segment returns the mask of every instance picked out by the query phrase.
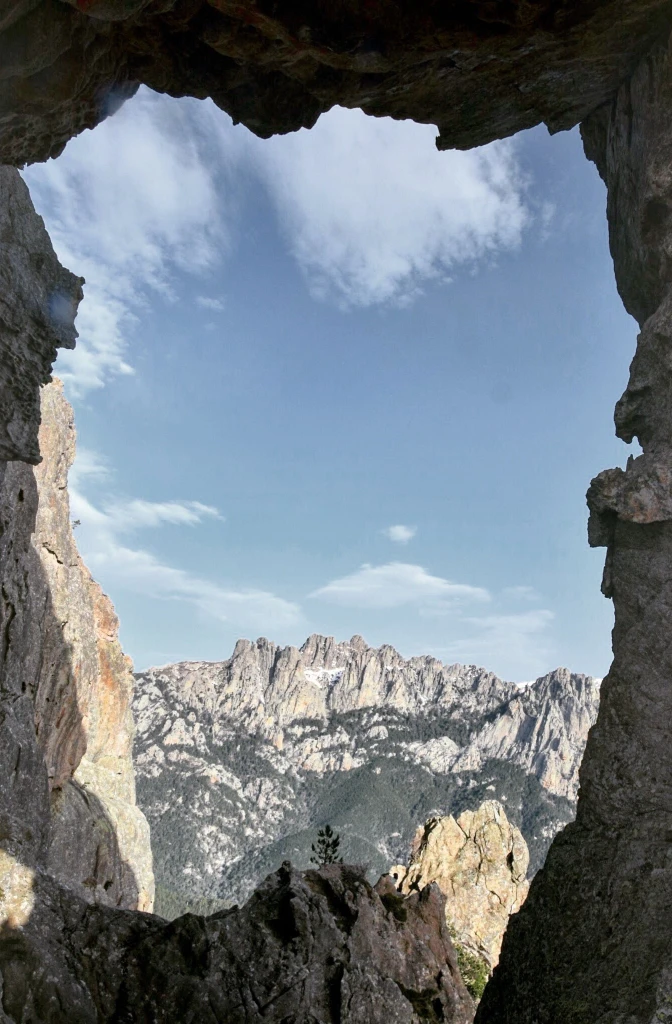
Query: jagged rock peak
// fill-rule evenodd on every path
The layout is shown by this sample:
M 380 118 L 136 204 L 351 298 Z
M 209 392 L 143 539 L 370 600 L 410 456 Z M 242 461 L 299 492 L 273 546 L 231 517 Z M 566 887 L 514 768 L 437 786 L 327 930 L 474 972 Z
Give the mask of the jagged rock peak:
M 292 646 L 282 648 L 263 637 L 255 641 L 239 640 L 230 659 L 223 662 L 184 662 L 149 670 L 139 674 L 142 679 L 161 679 L 165 684 L 185 687 L 199 693 L 209 706 L 260 726 L 271 716 L 276 726 L 281 727 L 301 717 L 325 718 L 330 711 L 346 711 L 364 707 L 391 706 L 405 712 L 415 712 L 429 703 L 448 705 L 471 692 L 478 695 L 481 711 L 491 710 L 518 691 L 515 684 L 502 682 L 494 674 L 473 666 L 445 665 L 429 656 L 404 659 L 390 644 L 371 649 L 359 635 L 344 643 L 313 633 L 300 649 Z
M 520 830 L 509 821 L 502 805 L 496 801 L 487 801 L 474 811 L 465 811 L 456 818 L 451 815 L 431 818 L 418 829 L 412 846 L 409 865 L 392 868 L 391 875 L 400 893 L 411 893 L 435 882 L 446 896 L 445 914 L 451 932 L 458 943 L 482 957 L 492 970 L 497 964 L 503 937 L 510 915 L 519 910 L 527 895 L 529 884 L 526 877 L 529 861 L 528 849 Z
M 404 659 L 390 644 L 371 649 L 359 635 L 345 642 L 314 634 L 300 647 L 282 648 L 262 637 L 256 641 L 239 640 L 231 658 L 223 662 L 183 662 L 139 672 L 135 709 L 142 736 L 151 733 L 162 718 L 167 724 L 163 736 L 185 737 L 194 728 L 188 723 L 194 719 L 202 730 L 222 733 L 223 722 L 232 722 L 269 741 L 304 767 L 333 767 L 329 754 L 305 745 L 296 753 L 297 730 L 305 720 L 325 723 L 335 714 L 374 709 L 390 709 L 404 716 L 425 716 L 440 712 L 469 733 L 468 742 L 460 744 L 445 736 L 411 744 L 413 756 L 435 771 L 474 770 L 489 758 L 511 760 L 535 774 L 550 791 L 575 800 L 578 784 L 578 770 L 587 734 L 596 716 L 599 699 L 599 680 L 560 668 L 523 688 L 476 666 L 445 665 L 429 655 Z M 354 765 L 351 755 L 344 766 Z

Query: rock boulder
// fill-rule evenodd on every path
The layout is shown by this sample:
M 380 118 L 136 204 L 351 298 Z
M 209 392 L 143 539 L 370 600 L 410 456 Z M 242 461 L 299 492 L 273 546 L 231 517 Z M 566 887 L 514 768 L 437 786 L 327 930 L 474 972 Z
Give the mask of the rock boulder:
M 529 860 L 527 847 L 521 832 L 508 821 L 504 808 L 495 801 L 486 801 L 475 811 L 465 811 L 456 819 L 452 816 L 430 819 L 418 829 L 407 868 L 393 868 L 391 873 L 399 890 L 407 894 L 435 883 L 446 896 L 445 912 L 448 924 L 457 942 L 483 958 L 491 969 L 497 964 L 503 937 L 510 915 L 517 912 L 526 898 L 529 886 L 526 876 Z

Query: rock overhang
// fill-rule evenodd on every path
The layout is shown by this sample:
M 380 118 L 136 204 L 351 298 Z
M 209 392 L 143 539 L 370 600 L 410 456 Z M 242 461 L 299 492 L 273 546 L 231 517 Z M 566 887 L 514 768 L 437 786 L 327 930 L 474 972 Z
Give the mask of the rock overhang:
M 72 136 L 97 124 L 141 84 L 174 96 L 211 97 L 217 105 L 262 137 L 309 127 L 331 106 L 361 107 L 366 113 L 435 124 L 439 128 L 438 148 L 471 148 L 543 122 L 553 131 L 571 128 L 613 95 L 651 45 L 672 28 L 672 0 L 461 0 L 445 5 L 432 0 L 290 0 L 17 0 L 13 0 L 0 15 L 0 161 L 18 166 L 57 155 Z

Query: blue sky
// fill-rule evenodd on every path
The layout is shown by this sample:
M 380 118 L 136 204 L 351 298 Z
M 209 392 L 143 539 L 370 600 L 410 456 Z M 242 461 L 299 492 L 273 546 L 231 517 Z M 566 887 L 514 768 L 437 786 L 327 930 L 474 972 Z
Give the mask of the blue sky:
M 527 680 L 559 665 L 601 676 L 608 670 L 612 608 L 599 592 L 604 552 L 587 549 L 585 490 L 600 469 L 624 464 L 629 449 L 613 437 L 612 409 L 624 386 L 637 332 L 616 294 L 607 244 L 603 185 L 583 155 L 577 131 L 550 137 L 543 127 L 471 153 L 436 152 L 433 127 L 381 120 L 337 108 L 321 118 L 314 130 L 261 142 L 207 102 L 167 99 L 143 90 L 107 122 L 72 141 L 59 159 L 24 173 L 63 263 L 87 279 L 76 351 L 61 354 L 56 367 L 75 409 L 80 451 L 71 478 L 72 511 L 83 556 L 118 608 L 123 644 L 139 668 L 181 659 L 223 660 L 241 635 L 299 644 L 311 631 L 393 644 L 405 655 L 428 653 L 445 660 L 482 664 L 508 679 Z

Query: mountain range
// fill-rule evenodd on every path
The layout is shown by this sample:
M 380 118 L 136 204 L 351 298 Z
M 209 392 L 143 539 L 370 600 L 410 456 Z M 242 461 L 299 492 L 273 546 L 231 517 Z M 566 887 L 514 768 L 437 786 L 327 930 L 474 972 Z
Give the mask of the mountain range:
M 430 657 L 403 658 L 389 645 L 371 649 L 358 635 L 344 643 L 313 634 L 301 648 L 278 646 L 265 639 L 238 641 L 231 657 L 224 662 L 182 662 L 137 673 L 134 706 L 136 722 L 135 758 L 138 803 L 150 822 L 157 889 L 157 913 L 172 917 L 189 909 L 207 911 L 245 900 L 257 884 L 284 860 L 306 867 L 317 828 L 328 821 L 340 832 L 345 860 L 367 865 L 372 877 L 406 859 L 416 827 L 432 815 L 458 814 L 491 799 L 501 802 L 528 842 L 531 874 L 539 870 L 552 837 L 574 814 L 580 759 L 599 704 L 599 680 L 560 668 L 523 687 L 474 666 L 446 665 Z

